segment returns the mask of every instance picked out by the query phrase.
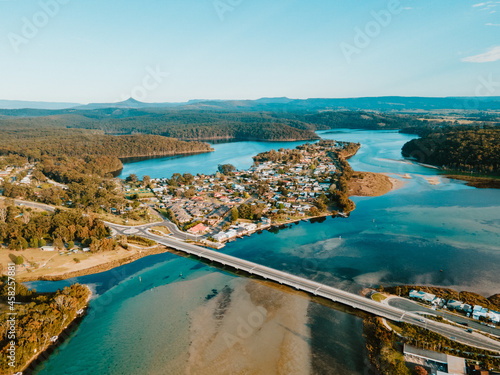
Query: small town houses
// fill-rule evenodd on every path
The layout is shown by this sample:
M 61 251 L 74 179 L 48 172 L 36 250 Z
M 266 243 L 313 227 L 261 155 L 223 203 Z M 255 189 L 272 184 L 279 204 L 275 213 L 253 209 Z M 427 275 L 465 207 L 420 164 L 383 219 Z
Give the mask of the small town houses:
M 495 324 L 500 324 L 500 312 L 490 310 L 479 305 L 473 305 L 475 306 L 451 299 L 447 301 L 437 297 L 433 294 L 415 290 L 411 290 L 409 296 L 411 298 L 419 300 L 426 303 L 452 311 L 456 311 L 464 314 L 468 317 L 471 317 L 475 320 L 479 320 L 490 321 Z
M 334 151 L 335 144 L 313 144 L 306 147 L 293 150 L 300 160 L 289 161 L 273 161 L 255 162 L 253 166 L 245 171 L 236 171 L 227 175 L 216 173 L 212 175 L 201 175 L 191 176 L 189 183 L 172 183 L 171 179 L 164 178 L 151 180 L 150 192 L 154 194 L 155 198 L 148 198 L 151 204 L 157 202 L 157 208 L 168 210 L 174 215 L 177 222 L 183 225 L 202 223 L 208 228 L 203 231 L 219 242 L 243 233 L 244 228 L 234 228 L 225 234 L 217 227 L 230 213 L 233 208 L 238 208 L 241 204 L 258 205 L 260 214 L 267 216 L 280 212 L 292 217 L 305 217 L 320 195 L 326 194 L 331 187 L 331 177 L 337 170 L 335 162 L 327 151 Z M 125 195 L 135 192 L 129 186 L 125 186 Z M 280 157 L 290 150 L 282 150 L 273 153 Z M 267 226 L 267 222 L 258 224 Z

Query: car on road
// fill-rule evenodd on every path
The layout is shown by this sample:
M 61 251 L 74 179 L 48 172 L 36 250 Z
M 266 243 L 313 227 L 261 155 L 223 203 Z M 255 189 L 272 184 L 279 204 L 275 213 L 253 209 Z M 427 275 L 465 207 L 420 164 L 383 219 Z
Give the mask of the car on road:
M 474 331 L 470 328 L 466 330 L 466 332 L 471 333 Z

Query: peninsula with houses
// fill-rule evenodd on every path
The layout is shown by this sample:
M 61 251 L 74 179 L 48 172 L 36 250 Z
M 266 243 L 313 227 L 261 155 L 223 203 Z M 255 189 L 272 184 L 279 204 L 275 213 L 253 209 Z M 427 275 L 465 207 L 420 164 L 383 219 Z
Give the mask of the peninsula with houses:
M 349 198 L 349 182 L 353 172 L 346 159 L 356 153 L 361 145 L 352 143 L 322 140 L 316 143 L 300 145 L 293 149 L 272 150 L 254 156 L 254 163 L 248 170 L 239 171 L 229 164 L 219 165 L 218 170 L 215 174 L 208 175 L 174 174 L 171 178 L 151 179 L 146 176 L 141 182 L 132 177 L 125 182 L 124 189 L 125 195 L 131 199 L 139 199 L 141 192 L 147 194 L 142 200 L 175 224 L 182 231 L 205 238 L 216 246 L 239 236 L 245 235 L 275 225 L 280 225 L 309 218 L 333 215 L 347 216 L 356 206 Z

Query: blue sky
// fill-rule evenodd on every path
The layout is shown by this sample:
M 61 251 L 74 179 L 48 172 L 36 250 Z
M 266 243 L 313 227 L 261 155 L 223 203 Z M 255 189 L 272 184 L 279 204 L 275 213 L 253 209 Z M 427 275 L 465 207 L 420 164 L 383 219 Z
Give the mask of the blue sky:
M 140 1 L 120 0 L 0 0 L 0 99 L 87 102 L 115 102 L 131 96 L 147 102 L 182 101 L 193 99 L 248 99 L 283 96 L 295 98 L 379 96 L 383 95 L 424 96 L 455 96 L 500 95 L 500 1 L 412 0 L 327 0 L 144 0 Z

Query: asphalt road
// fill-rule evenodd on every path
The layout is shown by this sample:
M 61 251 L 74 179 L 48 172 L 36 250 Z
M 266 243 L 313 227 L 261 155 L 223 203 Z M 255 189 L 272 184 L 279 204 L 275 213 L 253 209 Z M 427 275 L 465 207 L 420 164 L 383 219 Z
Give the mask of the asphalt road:
M 387 303 L 391 306 L 398 308 L 405 311 L 414 312 L 419 312 L 431 314 L 444 317 L 448 320 L 458 323 L 467 323 L 468 327 L 463 329 L 471 328 L 482 331 L 487 333 L 496 335 L 500 337 L 500 329 L 486 326 L 479 323 L 478 321 L 446 312 L 442 310 L 434 310 L 430 308 L 426 307 L 407 299 L 398 297 L 391 297 Z
M 41 203 L 37 203 L 28 201 L 14 199 L 14 203 L 17 205 L 35 208 L 38 208 L 44 210 L 53 212 L 55 209 L 53 206 L 47 205 Z M 5 200 L 7 198 L 1 197 L 0 198 Z
M 316 295 L 392 320 L 404 322 L 425 328 L 464 344 L 500 353 L 500 342 L 493 340 L 478 333 L 469 333 L 464 329 L 426 319 L 411 312 L 405 311 L 402 301 L 400 307 L 384 304 L 338 289 L 290 274 L 241 259 L 219 252 L 183 242 L 178 237 L 182 239 L 189 238 L 194 240 L 198 237 L 181 231 L 172 223 L 168 221 L 133 227 L 107 223 L 117 234 L 128 234 L 132 232 L 151 239 L 166 246 L 221 264 L 230 266 L 295 288 Z M 148 232 L 148 228 L 159 225 L 164 225 L 173 233 L 173 237 L 167 238 L 154 235 Z M 15 204 L 22 204 L 26 206 L 40 208 L 45 210 L 54 211 L 53 207 L 37 203 L 16 200 Z

